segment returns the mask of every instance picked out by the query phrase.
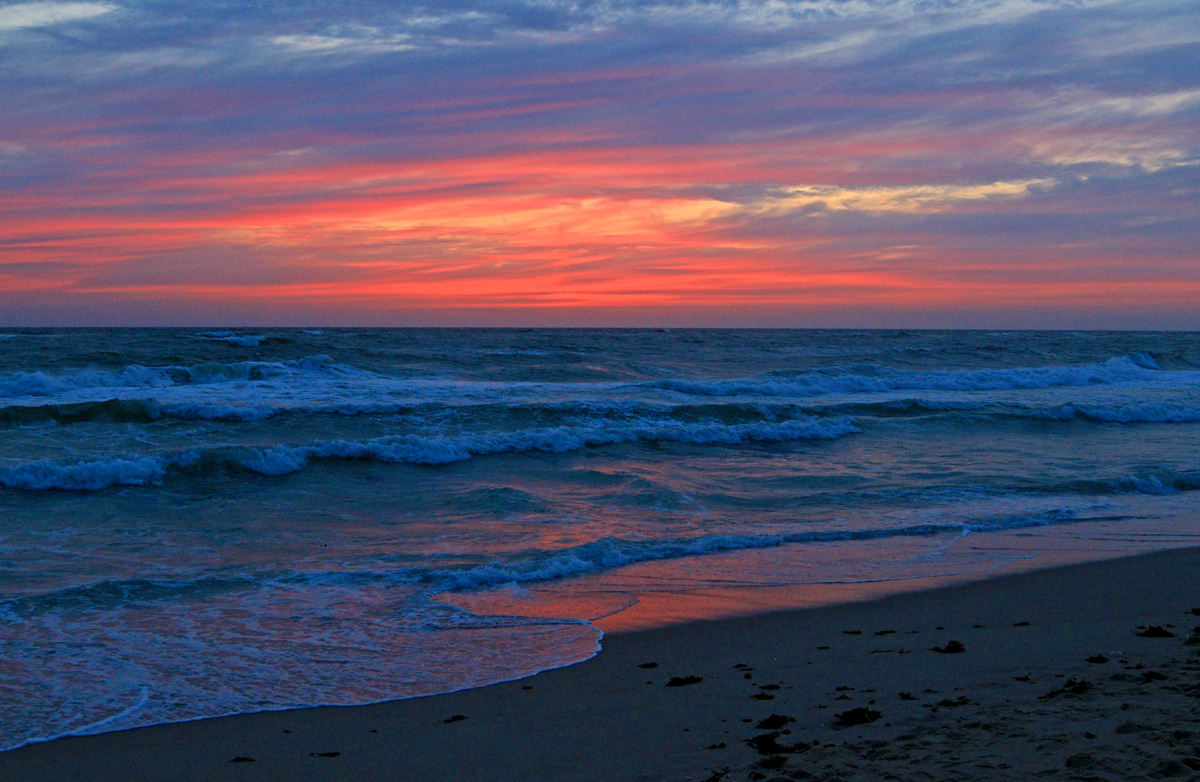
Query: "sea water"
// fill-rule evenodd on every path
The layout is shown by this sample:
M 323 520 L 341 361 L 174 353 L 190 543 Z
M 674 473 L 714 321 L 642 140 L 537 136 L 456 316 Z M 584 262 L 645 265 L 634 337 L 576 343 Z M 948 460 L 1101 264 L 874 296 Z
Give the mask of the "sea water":
M 610 330 L 8 330 L 0 335 L 0 749 L 57 736 L 267 709 L 376 702 L 496 682 L 587 659 L 598 651 L 602 635 L 591 622 L 628 607 L 645 591 L 862 581 L 988 572 L 1013 560 L 1009 549 L 985 545 L 991 534 L 1026 529 L 1068 537 L 1103 523 L 1109 551 L 1194 543 L 1200 468 L 1200 335 L 1172 333 Z

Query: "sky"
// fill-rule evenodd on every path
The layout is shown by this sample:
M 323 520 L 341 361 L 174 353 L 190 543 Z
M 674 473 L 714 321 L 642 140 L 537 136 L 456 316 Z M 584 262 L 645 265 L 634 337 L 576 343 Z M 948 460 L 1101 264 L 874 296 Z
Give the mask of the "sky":
M 347 325 L 1200 328 L 1200 4 L 1193 0 L 624 0 L 216 0 L 206 3 L 153 0 L 0 3 L 0 325 Z

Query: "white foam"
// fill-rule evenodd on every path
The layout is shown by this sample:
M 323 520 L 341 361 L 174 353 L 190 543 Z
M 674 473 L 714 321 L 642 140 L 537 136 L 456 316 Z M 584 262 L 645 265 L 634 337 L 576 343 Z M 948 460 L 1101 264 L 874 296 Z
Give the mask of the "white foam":
M 85 390 L 110 390 L 113 394 L 130 389 L 159 389 L 196 384 L 205 385 L 285 379 L 294 379 L 302 382 L 307 379 L 374 379 L 376 375 L 333 362 L 326 354 L 281 362 L 240 362 L 232 363 L 210 362 L 187 366 L 146 367 L 139 365 L 130 365 L 114 371 L 85 370 L 59 375 L 50 375 L 40 371 L 22 372 L 0 377 L 0 397 L 19 398 L 65 396 Z
M 738 396 L 802 397 L 836 393 L 878 393 L 894 391 L 985 391 L 1046 389 L 1062 387 L 1108 385 L 1161 379 L 1164 374 L 1152 357 L 1140 355 L 1113 358 L 1104 362 L 1085 365 L 1003 369 L 910 371 L 875 365 L 811 372 L 793 377 L 758 376 L 720 380 L 694 380 L 672 379 L 655 381 L 646 385 L 688 395 L 729 397 Z M 1173 373 L 1194 379 L 1195 373 Z
M 247 347 L 257 347 L 268 338 L 262 335 L 239 335 L 233 332 L 205 332 L 195 335 L 205 340 L 219 341 L 238 346 Z
M 302 469 L 310 459 L 350 458 L 433 465 L 462 461 L 478 455 L 532 451 L 567 452 L 592 446 L 643 441 L 665 441 L 701 444 L 733 444 L 750 441 L 780 442 L 789 440 L 832 439 L 860 430 L 847 419 L 808 420 L 773 423 L 755 423 L 734 425 L 663 422 L 639 424 L 611 424 L 486 433 L 451 437 L 432 437 L 417 435 L 390 436 L 364 441 L 325 441 L 306 446 L 277 446 L 239 461 L 249 469 L 266 474 L 281 474 Z
M 0 484 L 14 488 L 33 490 L 46 490 L 53 489 L 81 491 L 102 489 L 114 485 L 142 485 L 160 480 L 166 475 L 166 464 L 159 458 L 145 456 L 128 459 L 119 458 L 84 461 L 71 464 L 63 464 L 50 461 L 39 461 L 13 466 L 0 467 Z
M 274 407 L 260 405 L 240 406 L 221 404 L 178 404 L 159 408 L 162 414 L 176 418 L 248 422 L 266 420 L 276 415 L 278 411 Z
M 204 460 L 222 460 L 264 475 L 283 475 L 304 469 L 311 460 L 342 459 L 372 459 L 386 462 L 434 465 L 445 464 L 491 454 L 536 451 L 561 453 L 598 445 L 648 441 L 665 441 L 704 444 L 821 439 L 833 439 L 859 430 L 847 419 L 808 420 L 732 425 L 665 422 L 624 425 L 603 424 L 443 437 L 414 435 L 390 436 L 362 441 L 321 441 L 301 446 L 278 445 L 267 449 L 242 448 L 205 451 L 188 450 L 168 455 L 108 458 L 64 464 L 50 461 L 39 461 L 0 468 L 0 485 L 31 490 L 96 490 L 115 485 L 142 485 L 162 480 L 171 467 L 191 467 Z

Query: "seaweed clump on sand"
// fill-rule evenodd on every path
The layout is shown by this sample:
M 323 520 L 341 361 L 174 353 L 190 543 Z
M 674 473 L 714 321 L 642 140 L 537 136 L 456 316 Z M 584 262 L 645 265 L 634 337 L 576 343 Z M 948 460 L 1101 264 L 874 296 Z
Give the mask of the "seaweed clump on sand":
M 761 730 L 780 730 L 790 723 L 795 722 L 794 718 L 782 715 L 772 714 L 758 723 L 756 727 Z
M 881 712 L 869 709 L 865 707 L 858 707 L 835 715 L 837 723 L 840 727 L 849 727 L 873 723 L 882 717 Z
M 1070 694 L 1079 695 L 1085 694 L 1091 690 L 1093 686 L 1091 683 L 1085 680 L 1077 680 L 1071 677 L 1063 687 L 1051 691 L 1039 697 L 1039 700 L 1043 701 Z
M 703 681 L 703 677 L 688 675 L 690 676 L 678 677 L 673 677 L 667 682 L 665 686 L 670 687 L 677 687 L 690 685 L 699 683 Z
M 790 745 L 783 745 L 778 743 L 778 739 L 784 734 L 775 730 L 774 732 L 762 734 L 746 740 L 746 744 L 757 750 L 760 755 L 799 754 L 806 752 L 811 749 L 812 745 L 802 742 Z

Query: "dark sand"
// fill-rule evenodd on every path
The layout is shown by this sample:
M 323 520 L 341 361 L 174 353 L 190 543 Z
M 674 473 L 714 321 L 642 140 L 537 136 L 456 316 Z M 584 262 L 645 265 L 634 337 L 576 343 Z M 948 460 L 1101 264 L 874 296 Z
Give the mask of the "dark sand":
M 1200 779 L 1200 645 L 1187 643 L 1200 618 L 1200 549 L 1186 549 L 1021 574 L 853 604 L 610 634 L 598 658 L 516 682 L 450 694 L 360 707 L 310 709 L 230 717 L 59 740 L 0 754 L 0 780 L 353 780 L 700 780 L 791 779 L 838 780 Z M 840 728 L 835 716 L 860 708 L 881 713 L 876 722 Z M 1163 626 L 1176 637 L 1138 637 L 1138 627 Z M 673 677 L 701 677 L 699 683 L 665 686 Z M 938 653 L 953 641 L 962 642 L 964 653 Z M 756 726 L 772 715 L 783 717 L 776 728 Z

